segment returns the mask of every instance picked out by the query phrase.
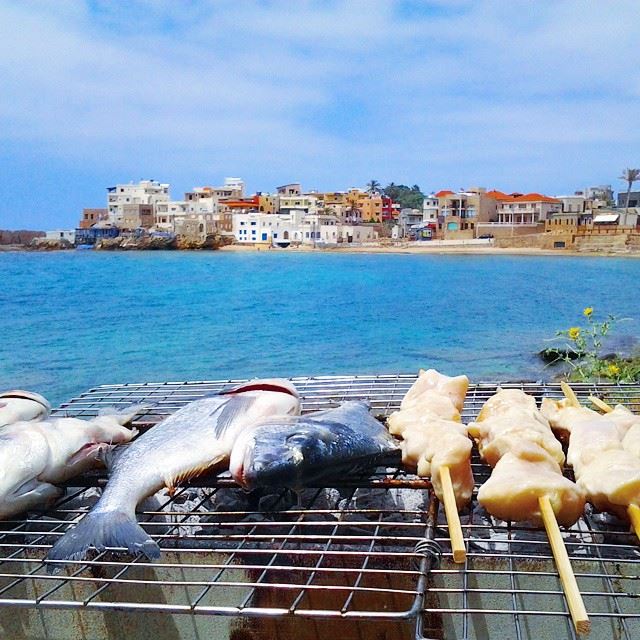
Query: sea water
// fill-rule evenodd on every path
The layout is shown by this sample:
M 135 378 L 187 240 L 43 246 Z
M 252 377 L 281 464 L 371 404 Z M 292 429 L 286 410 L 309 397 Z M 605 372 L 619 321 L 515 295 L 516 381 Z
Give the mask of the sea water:
M 583 307 L 594 306 L 596 318 L 610 313 L 628 320 L 618 325 L 617 332 L 636 335 L 640 324 L 638 293 L 640 260 L 618 258 L 470 255 L 431 255 L 265 252 L 147 252 L 113 253 L 71 251 L 50 253 L 0 253 L 0 388 L 25 388 L 40 392 L 57 404 L 95 385 L 148 381 L 173 381 L 330 374 L 410 373 L 431 366 L 449 374 L 467 373 L 473 381 L 539 379 L 552 376 L 535 355 L 558 330 L 581 324 Z

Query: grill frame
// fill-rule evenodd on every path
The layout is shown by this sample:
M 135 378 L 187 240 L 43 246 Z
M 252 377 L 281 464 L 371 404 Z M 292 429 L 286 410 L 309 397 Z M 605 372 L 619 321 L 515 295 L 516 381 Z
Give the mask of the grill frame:
M 303 509 L 290 504 L 292 498 L 282 491 L 271 509 L 211 510 L 213 497 L 234 491 L 234 484 L 228 476 L 202 478 L 183 488 L 156 509 L 143 510 L 138 519 L 168 518 L 172 521 L 149 525 L 157 529 L 194 530 L 193 515 L 211 519 L 203 529 L 214 532 L 205 537 L 219 543 L 197 548 L 198 534 L 178 538 L 169 532 L 155 535 L 166 551 L 159 562 L 115 558 L 107 551 L 86 562 L 70 562 L 62 575 L 48 576 L 42 559 L 54 538 L 68 528 L 68 516 L 79 516 L 85 509 L 70 505 L 106 482 L 104 474 L 96 473 L 71 481 L 78 489 L 46 513 L 0 522 L 0 608 L 62 609 L 280 618 L 331 619 L 346 621 L 404 620 L 415 624 L 416 638 L 433 637 L 433 619 L 445 619 L 441 631 L 463 638 L 479 637 L 478 620 L 497 625 L 505 637 L 528 638 L 533 627 L 574 638 L 573 628 L 544 531 L 486 518 L 473 498 L 473 510 L 460 516 L 469 557 L 464 565 L 453 565 L 444 516 L 426 481 L 404 472 L 379 473 L 371 478 L 347 478 L 334 485 L 342 499 L 334 505 L 322 503 L 328 492 L 323 488 L 305 491 Z M 640 580 L 640 553 L 636 539 L 619 528 L 603 528 L 596 514 L 588 513 L 563 535 L 594 628 L 592 638 L 615 627 L 618 637 L 630 640 L 640 634 L 640 612 L 630 606 L 638 595 L 630 588 Z M 188 402 L 246 380 L 147 383 L 97 386 L 55 409 L 53 416 L 93 417 L 104 407 L 143 403 L 149 407 L 133 423 L 143 431 Z M 385 416 L 397 408 L 416 375 L 392 375 L 299 377 L 291 379 L 300 392 L 304 412 L 333 407 L 346 400 L 368 399 L 375 415 Z M 489 382 L 470 385 L 463 412 L 463 422 L 471 421 L 497 387 L 522 389 L 536 397 L 563 397 L 558 383 Z M 120 586 L 201 589 L 189 603 L 102 599 Z M 640 413 L 640 385 L 574 384 L 574 390 L 583 403 L 591 393 Z M 359 507 L 360 498 L 418 495 L 421 508 L 395 509 Z M 281 595 L 296 592 L 291 606 L 250 606 L 264 587 Z M 241 606 L 206 604 L 218 590 L 249 590 Z M 323 608 L 302 605 L 318 592 L 345 594 L 343 607 Z M 162 580 L 127 578 L 138 573 L 160 575 L 174 571 L 201 574 L 202 579 Z M 399 604 L 386 610 L 355 606 L 364 598 L 378 603 L 383 595 Z M 220 579 L 235 570 L 258 574 L 253 583 Z M 478 459 L 475 447 L 473 465 L 478 487 L 491 470 Z M 84 598 L 61 598 L 61 593 L 90 585 L 98 586 Z M 185 510 L 176 509 L 181 499 L 198 491 L 203 501 Z M 367 587 L 392 572 L 398 576 L 399 586 Z M 287 552 L 300 562 L 315 558 L 314 566 L 278 563 Z M 34 597 L 11 597 L 20 587 L 35 592 Z M 329 558 L 343 564 L 353 561 L 357 566 L 330 567 Z M 214 553 L 227 558 L 226 562 L 205 560 Z M 267 543 L 267 548 L 251 548 L 250 540 Z M 273 576 L 287 576 L 288 582 L 269 582 Z M 29 569 L 15 575 L 11 570 L 24 564 Z M 235 558 L 248 559 L 248 564 L 230 565 Z

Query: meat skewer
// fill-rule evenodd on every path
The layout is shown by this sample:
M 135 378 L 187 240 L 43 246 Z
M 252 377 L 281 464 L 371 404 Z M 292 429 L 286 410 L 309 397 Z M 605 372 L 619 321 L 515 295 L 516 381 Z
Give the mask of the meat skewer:
M 434 370 L 421 371 L 418 378 L 402 400 L 400 409 L 388 418 L 389 432 L 402 438 L 403 461 L 405 465 L 416 468 L 419 476 L 431 478 L 433 489 L 439 500 L 444 504 L 454 562 L 461 563 L 467 558 L 458 510 L 470 501 L 474 484 L 470 461 L 472 445 L 460 416 L 469 382 L 466 376 L 449 377 Z
M 484 405 L 475 423 L 469 424 L 469 433 L 478 440 L 481 456 L 494 467 L 490 478 L 480 488 L 477 499 L 493 515 L 505 520 L 530 521 L 544 524 L 571 615 L 577 633 L 584 634 L 590 632 L 590 623 L 558 525 L 558 520 L 565 524 L 573 524 L 584 510 L 584 493 L 573 483 L 562 475 L 561 466 L 564 462 L 564 454 L 548 423 L 538 410 L 534 398 L 519 390 L 500 389 Z
M 589 396 L 590 401 L 605 413 L 601 414 L 581 406 L 572 389 L 565 383 L 561 383 L 566 400 L 558 402 L 547 400 L 545 408 L 556 426 L 569 431 L 570 459 L 579 482 L 585 486 L 591 503 L 601 510 L 628 517 L 636 536 L 640 539 L 640 418 L 620 404 L 614 408 L 595 396 Z

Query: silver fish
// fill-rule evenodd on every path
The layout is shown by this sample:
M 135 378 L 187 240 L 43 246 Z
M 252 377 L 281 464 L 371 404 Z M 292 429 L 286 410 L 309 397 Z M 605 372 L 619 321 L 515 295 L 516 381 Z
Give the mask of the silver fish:
M 50 413 L 51 409 L 51 405 L 44 397 L 37 393 L 21 390 L 11 390 L 0 393 L 0 427 L 20 421 L 33 421 L 45 419 Z
M 135 435 L 135 431 L 123 427 L 140 409 L 136 407 L 101 415 L 91 420 L 82 420 L 75 418 L 51 418 L 47 420 L 17 422 L 0 427 L 0 517 L 5 518 L 58 497 L 63 492 L 56 485 L 97 465 L 101 452 L 113 444 L 128 442 Z
M 271 415 L 300 414 L 300 400 L 296 389 L 287 380 L 254 380 L 218 395 L 191 402 L 149 430 L 115 456 L 110 471 L 110 478 L 101 497 L 92 510 L 73 528 L 67 531 L 50 551 L 47 557 L 51 560 L 82 560 L 90 546 L 102 551 L 105 547 L 124 547 L 133 555 L 143 554 L 150 559 L 159 558 L 160 548 L 136 521 L 135 510 L 140 501 L 165 486 L 171 490 L 182 482 L 198 475 L 228 458 L 237 435 L 248 426 Z
M 268 419 L 244 431 L 236 441 L 231 454 L 230 471 L 236 482 L 248 490 L 260 487 L 288 487 L 294 489 L 321 484 L 341 478 L 346 474 L 363 472 L 385 464 L 400 464 L 401 453 L 398 443 L 381 423 L 370 415 L 368 402 L 349 401 L 334 409 L 307 414 L 303 416 Z

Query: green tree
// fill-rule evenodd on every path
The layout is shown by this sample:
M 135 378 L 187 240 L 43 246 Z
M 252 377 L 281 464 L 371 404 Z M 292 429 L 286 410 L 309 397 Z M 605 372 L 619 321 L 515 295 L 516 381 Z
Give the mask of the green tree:
M 367 187 L 366 191 L 370 194 L 374 194 L 379 193 L 381 185 L 379 181 L 375 180 L 372 179 L 368 184 L 367 182 Z
M 402 208 L 409 208 L 418 209 L 422 208 L 423 202 L 425 197 L 417 184 L 412 187 L 408 187 L 407 185 L 397 185 L 392 182 L 383 191 L 384 195 L 390 198 L 395 202 L 399 203 Z
M 625 214 L 628 210 L 631 189 L 634 182 L 640 180 L 640 169 L 634 168 L 626 168 L 623 172 L 619 179 L 627 182 L 628 185 L 625 209 Z

